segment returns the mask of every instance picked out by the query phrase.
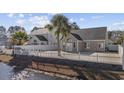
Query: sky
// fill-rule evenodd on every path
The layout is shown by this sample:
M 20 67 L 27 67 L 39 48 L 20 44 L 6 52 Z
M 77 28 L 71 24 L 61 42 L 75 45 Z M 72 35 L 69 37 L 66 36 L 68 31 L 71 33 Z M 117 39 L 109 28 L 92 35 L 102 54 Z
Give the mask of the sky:
M 79 27 L 83 29 L 84 28 L 100 27 L 107 26 L 108 30 L 124 30 L 124 13 L 63 13 L 63 15 L 65 15 L 69 20 L 69 22 L 76 22 Z M 51 19 L 55 14 L 56 13 L 0 13 L 0 26 L 2 26 L 6 27 L 7 30 L 10 26 L 23 26 L 26 30 L 29 33 L 32 29 L 32 28 L 36 26 L 37 27 L 43 27 L 47 24 L 49 24 Z

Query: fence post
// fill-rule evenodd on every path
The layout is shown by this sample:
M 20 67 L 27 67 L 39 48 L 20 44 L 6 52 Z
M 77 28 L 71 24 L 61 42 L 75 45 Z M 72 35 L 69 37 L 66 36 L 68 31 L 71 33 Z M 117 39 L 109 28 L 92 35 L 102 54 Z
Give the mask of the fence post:
M 122 57 L 122 70 L 124 70 L 124 41 L 122 45 L 123 46 L 123 50 Z
M 80 51 L 79 53 L 79 61 L 80 59 Z
M 97 63 L 98 61 L 98 56 L 99 58 L 98 54 L 98 50 L 97 53 Z

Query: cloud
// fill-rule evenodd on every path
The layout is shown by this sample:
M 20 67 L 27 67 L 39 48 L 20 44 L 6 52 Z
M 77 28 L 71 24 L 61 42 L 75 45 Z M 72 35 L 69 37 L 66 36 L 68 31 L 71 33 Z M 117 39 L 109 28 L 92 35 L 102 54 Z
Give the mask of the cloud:
M 25 19 L 17 19 L 16 22 L 18 25 L 23 26 L 25 22 Z
M 20 19 L 21 18 L 24 18 L 24 14 L 19 14 Z
M 28 16 L 32 16 L 32 14 L 28 14 Z
M 13 13 L 11 13 L 7 15 L 8 17 L 13 18 L 15 14 Z
M 34 17 L 30 17 L 28 20 L 28 22 L 29 22 L 31 26 L 43 27 L 48 24 L 50 23 L 48 17 L 46 16 L 33 16 Z
M 84 21 L 85 19 L 84 18 L 80 18 L 80 21 Z
M 117 22 L 112 24 L 115 26 L 124 26 L 124 22 Z
M 48 13 L 48 15 L 52 15 L 52 16 L 57 14 L 59 13 Z
M 116 22 L 112 24 L 109 28 L 109 30 L 124 30 L 124 21 L 120 22 Z
M 95 20 L 97 20 L 103 18 L 105 16 L 92 16 L 91 18 Z
M 72 18 L 69 19 L 70 22 L 74 22 L 74 19 Z

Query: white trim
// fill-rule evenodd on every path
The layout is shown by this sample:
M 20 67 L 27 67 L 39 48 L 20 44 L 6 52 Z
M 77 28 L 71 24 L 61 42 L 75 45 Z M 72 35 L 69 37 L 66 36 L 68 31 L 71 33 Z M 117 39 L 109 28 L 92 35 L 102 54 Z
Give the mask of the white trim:
M 107 40 L 82 40 L 85 41 L 104 41 L 105 42 Z

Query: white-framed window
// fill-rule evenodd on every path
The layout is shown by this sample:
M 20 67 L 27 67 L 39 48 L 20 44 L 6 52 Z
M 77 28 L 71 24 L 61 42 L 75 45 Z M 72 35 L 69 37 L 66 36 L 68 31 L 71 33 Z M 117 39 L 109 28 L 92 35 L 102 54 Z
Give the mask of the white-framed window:
M 104 43 L 100 43 L 99 46 L 99 48 L 104 48 Z
M 37 43 L 38 45 L 37 40 L 35 40 L 33 41 L 34 45 L 37 45 Z
M 76 46 L 75 42 L 73 42 L 73 46 L 75 49 Z
M 85 48 L 88 48 L 86 49 L 90 48 L 90 42 L 86 42 L 85 44 Z
M 41 44 L 41 45 L 45 45 L 42 41 Z

